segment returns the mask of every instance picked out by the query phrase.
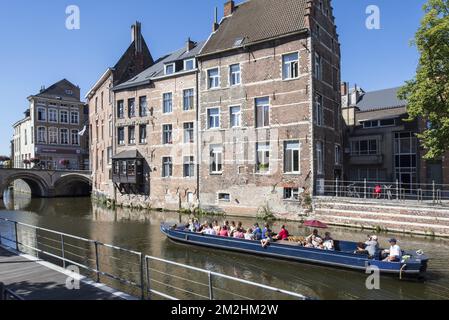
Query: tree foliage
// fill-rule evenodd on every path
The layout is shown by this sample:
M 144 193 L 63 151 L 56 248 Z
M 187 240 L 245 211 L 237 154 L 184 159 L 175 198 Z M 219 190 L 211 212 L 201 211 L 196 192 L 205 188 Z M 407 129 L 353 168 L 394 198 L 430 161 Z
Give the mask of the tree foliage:
M 419 64 L 415 78 L 406 82 L 405 86 L 399 91 L 399 98 L 408 100 L 408 112 L 410 121 L 417 119 L 427 121 L 428 125 L 418 136 L 427 152 L 425 158 L 434 159 L 439 157 L 449 150 L 449 0 L 429 0 L 424 6 L 425 15 L 416 34 L 414 42 L 420 54 Z

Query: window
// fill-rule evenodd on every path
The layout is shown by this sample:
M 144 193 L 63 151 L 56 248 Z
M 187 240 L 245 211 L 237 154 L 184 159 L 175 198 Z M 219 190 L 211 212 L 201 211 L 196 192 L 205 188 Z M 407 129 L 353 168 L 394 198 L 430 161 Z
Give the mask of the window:
M 28 144 L 27 140 L 28 141 L 27 131 L 25 128 L 24 133 L 24 144 L 27 145 Z
M 353 141 L 351 143 L 351 155 L 354 156 L 362 156 L 377 155 L 378 153 L 378 143 L 376 139 L 367 139 L 369 140 L 365 140 Z
M 256 127 L 260 128 L 261 127 L 266 127 L 270 125 L 269 116 L 269 99 L 270 98 L 267 97 L 263 98 L 258 98 L 255 100 L 256 110 Z
M 210 110 L 209 108 L 207 112 L 208 116 L 208 128 L 211 129 L 215 129 L 220 128 L 220 112 L 219 108 L 211 108 Z
M 235 64 L 230 66 L 230 85 L 233 86 L 241 84 L 241 75 L 240 64 Z
M 49 140 L 49 144 L 58 144 L 58 132 L 57 128 L 49 128 L 48 130 Z
M 224 202 L 230 202 L 230 194 L 226 193 L 219 193 L 218 196 L 218 200 Z
M 184 157 L 183 172 L 184 177 L 194 177 L 195 173 L 195 169 L 194 158 L 193 156 L 186 156 L 188 157 Z
M 223 161 L 223 148 L 220 146 L 211 146 L 210 153 L 210 170 L 211 174 L 220 174 L 222 173 Z
M 171 177 L 173 173 L 173 167 L 172 158 L 170 157 L 164 157 L 163 159 L 162 176 L 163 178 Z
M 323 143 L 320 141 L 318 141 L 316 145 L 316 152 L 317 170 L 317 174 L 321 174 L 320 175 L 324 173 L 324 160 L 323 147 Z
M 163 125 L 163 144 L 171 144 L 173 143 L 172 136 L 172 125 L 170 124 L 166 125 Z
M 117 117 L 121 119 L 125 118 L 124 117 L 124 102 L 125 101 L 121 100 L 117 102 Z
M 283 195 L 284 200 L 299 200 L 299 188 L 284 188 L 284 197 Z
M 170 113 L 173 111 L 172 100 L 172 93 L 164 93 L 163 96 L 163 113 Z
M 44 127 L 41 127 L 37 129 L 37 142 L 40 143 L 47 143 L 47 132 Z
M 342 150 L 340 145 L 335 145 L 335 165 L 341 165 L 342 163 Z
M 60 123 L 69 123 L 68 116 L 68 111 L 62 110 L 60 112 Z
M 265 173 L 269 172 L 270 148 L 270 144 L 268 143 L 257 143 L 256 148 L 257 152 L 256 159 L 256 172 L 261 173 Z
M 230 124 L 231 128 L 240 127 L 241 125 L 241 108 L 240 106 L 236 106 L 234 107 L 230 107 Z
M 38 121 L 45 122 L 46 120 L 46 109 L 44 108 L 38 108 L 37 111 L 37 115 Z
M 186 111 L 193 110 L 194 108 L 194 90 L 192 89 L 188 89 L 183 91 L 183 110 Z
M 119 127 L 117 132 L 118 132 L 117 138 L 118 140 L 118 144 L 120 145 L 124 145 L 125 143 L 125 128 L 121 127 Z
M 174 74 L 175 72 L 175 64 L 173 63 L 174 64 L 169 64 L 165 65 L 165 74 L 167 75 Z
M 34 142 L 34 127 L 31 127 L 31 144 L 35 143 Z
M 184 123 L 184 143 L 194 143 L 194 123 L 190 122 L 192 123 Z
M 67 145 L 69 144 L 69 138 L 68 129 L 60 129 L 60 144 Z
M 113 151 L 112 147 L 108 147 L 107 150 L 107 162 L 110 166 L 112 163 Z
M 322 126 L 323 124 L 323 99 L 321 95 L 317 94 L 315 96 L 315 124 L 319 126 Z
M 78 145 L 80 144 L 79 137 L 79 131 L 77 130 L 71 130 L 71 139 L 72 145 Z
M 383 120 L 376 120 L 364 121 L 362 122 L 363 126 L 363 128 L 367 129 L 372 128 L 386 127 L 391 126 L 395 126 L 396 124 L 396 119 L 385 119 Z
M 210 89 L 219 88 L 220 84 L 219 74 L 219 70 L 220 69 L 216 68 L 207 71 L 208 85 L 208 89 Z
M 64 91 L 66 92 L 65 93 L 68 95 L 73 95 L 73 91 L 68 89 Z
M 139 143 L 141 144 L 145 144 L 147 141 L 147 126 L 145 125 L 140 125 L 139 128 Z
M 321 56 L 317 53 L 315 53 L 314 66 L 314 74 L 316 78 L 316 79 L 321 80 L 322 78 L 322 63 Z
M 71 124 L 79 124 L 79 112 L 77 111 L 71 111 L 70 116 L 71 114 Z
M 101 109 L 103 109 L 104 105 L 104 92 L 101 92 Z
M 129 99 L 128 100 L 128 117 L 131 118 L 135 117 L 136 113 L 135 106 L 135 99 L 133 98 Z
M 284 172 L 287 173 L 299 173 L 300 171 L 300 145 L 299 141 L 287 141 L 289 142 L 285 142 L 284 161 Z
M 189 60 L 184 60 L 184 70 L 187 71 L 195 69 L 195 59 L 187 59 Z
M 284 60 L 282 62 L 283 66 L 283 80 L 296 79 L 299 75 L 299 54 L 297 53 L 292 53 L 290 54 L 284 55 L 282 59 Z
M 140 117 L 144 117 L 147 116 L 147 108 L 148 110 L 147 97 L 145 96 L 139 98 L 139 115 Z
M 135 136 L 135 128 L 134 126 L 130 126 L 129 128 L 128 126 L 128 143 L 130 144 L 134 144 L 136 143 Z
M 49 122 L 57 123 L 58 121 L 58 113 L 56 109 L 49 109 L 48 116 L 49 118 Z

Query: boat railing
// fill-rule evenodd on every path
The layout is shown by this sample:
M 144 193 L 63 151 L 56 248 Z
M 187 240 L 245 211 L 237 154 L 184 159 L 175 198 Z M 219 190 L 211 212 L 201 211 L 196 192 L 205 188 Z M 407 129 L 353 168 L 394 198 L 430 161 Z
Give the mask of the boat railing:
M 31 255 L 65 269 L 73 271 L 72 267 L 77 267 L 83 276 L 143 299 L 157 299 L 182 300 L 188 299 L 213 300 L 243 300 L 263 297 L 264 300 L 279 299 L 308 299 L 303 295 L 293 292 L 272 287 L 244 279 L 244 274 L 238 274 L 234 277 L 151 256 L 135 251 L 107 244 L 101 242 L 31 225 L 0 217 L 0 246 L 12 249 L 16 252 Z M 254 296 L 256 289 L 258 294 Z M 236 273 L 240 271 L 234 269 Z

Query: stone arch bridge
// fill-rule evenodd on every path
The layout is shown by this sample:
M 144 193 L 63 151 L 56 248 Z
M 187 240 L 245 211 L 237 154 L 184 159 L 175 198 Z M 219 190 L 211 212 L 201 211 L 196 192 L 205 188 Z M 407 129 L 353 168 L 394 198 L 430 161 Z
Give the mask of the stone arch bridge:
M 30 188 L 32 196 L 44 198 L 76 196 L 87 196 L 91 194 L 92 188 L 92 183 L 91 172 L 85 171 L 44 170 L 26 169 L 0 169 L 0 199 L 2 199 L 4 193 L 15 181 L 20 180 L 24 181 Z

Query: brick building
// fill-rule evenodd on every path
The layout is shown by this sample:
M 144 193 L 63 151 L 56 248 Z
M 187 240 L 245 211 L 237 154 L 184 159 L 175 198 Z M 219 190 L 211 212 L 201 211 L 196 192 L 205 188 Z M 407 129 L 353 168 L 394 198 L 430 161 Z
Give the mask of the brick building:
M 112 173 L 108 182 L 112 189 L 102 192 L 119 203 L 169 209 L 188 208 L 199 205 L 202 209 L 244 214 L 254 214 L 269 202 L 270 209 L 278 213 L 298 213 L 302 211 L 304 202 L 315 193 L 320 193 L 325 180 L 332 180 L 342 175 L 341 133 L 340 49 L 330 1 L 306 0 L 250 0 L 239 4 L 227 0 L 224 6 L 224 16 L 220 23 L 216 20 L 213 25 L 213 32 L 207 41 L 196 43 L 188 40 L 184 47 L 159 59 L 152 65 L 136 76 L 113 86 L 113 102 L 106 116 L 112 117 L 113 134 L 106 144 L 112 144 Z M 91 152 L 96 153 L 103 148 L 95 144 Z M 91 125 L 96 126 L 93 122 L 98 112 L 92 115 Z M 100 181 L 106 181 L 104 171 Z M 102 173 L 94 173 L 95 179 Z M 104 139 L 98 138 L 101 146 Z
M 34 165 L 24 163 L 24 160 L 39 159 L 39 166 L 45 169 L 59 169 L 88 170 L 89 154 L 87 146 L 87 130 L 88 117 L 87 108 L 80 98 L 80 88 L 64 79 L 45 89 L 43 86 L 39 93 L 32 95 L 28 98 L 30 106 L 25 113 L 25 118 L 13 125 L 14 131 L 14 150 L 13 163 L 15 168 L 29 168 Z
M 113 113 L 115 99 L 112 87 L 130 79 L 149 67 L 154 63 L 153 59 L 146 43 L 141 33 L 141 24 L 137 21 L 131 28 L 131 43 L 130 45 L 114 67 L 108 68 L 105 72 L 89 91 L 86 96 L 90 111 L 89 118 L 90 144 L 91 163 L 90 165 L 93 175 L 94 192 L 98 195 L 104 195 L 109 196 L 113 194 L 114 190 L 112 182 L 112 157 L 116 150 L 113 141 L 115 130 L 115 120 Z

